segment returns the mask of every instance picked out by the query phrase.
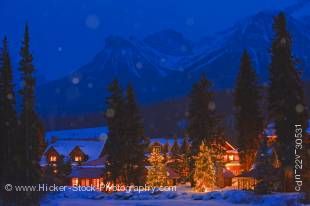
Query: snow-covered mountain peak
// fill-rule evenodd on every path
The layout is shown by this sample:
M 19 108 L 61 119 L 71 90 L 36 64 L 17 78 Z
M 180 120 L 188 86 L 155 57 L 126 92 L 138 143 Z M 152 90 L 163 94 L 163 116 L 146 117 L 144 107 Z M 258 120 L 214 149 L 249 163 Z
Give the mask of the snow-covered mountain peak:
M 193 50 L 191 42 L 183 36 L 183 34 L 173 30 L 169 29 L 165 30 L 163 30 L 152 34 L 148 36 L 144 39 L 144 42 L 149 46 L 155 49 L 164 54 L 174 56 L 183 56 L 191 54 Z

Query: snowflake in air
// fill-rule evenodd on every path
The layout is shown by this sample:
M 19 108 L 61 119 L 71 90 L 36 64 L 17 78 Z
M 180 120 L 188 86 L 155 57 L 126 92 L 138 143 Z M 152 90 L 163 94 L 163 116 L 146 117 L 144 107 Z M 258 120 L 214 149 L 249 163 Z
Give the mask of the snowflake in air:
M 98 16 L 93 14 L 88 16 L 87 17 L 85 23 L 88 28 L 93 29 L 97 29 L 100 25 L 100 20 Z

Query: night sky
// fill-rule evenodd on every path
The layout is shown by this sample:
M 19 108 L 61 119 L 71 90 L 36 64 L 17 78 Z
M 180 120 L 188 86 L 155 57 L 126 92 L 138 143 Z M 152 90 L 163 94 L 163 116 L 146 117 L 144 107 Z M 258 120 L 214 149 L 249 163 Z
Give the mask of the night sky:
M 5 34 L 8 36 L 15 67 L 18 60 L 18 51 L 22 36 L 24 23 L 28 22 L 31 34 L 31 44 L 36 66 L 40 75 L 50 80 L 59 78 L 75 70 L 82 65 L 87 63 L 104 45 L 105 37 L 112 34 L 120 35 L 126 37 L 133 35 L 142 38 L 150 33 L 165 29 L 173 29 L 183 33 L 186 37 L 195 41 L 203 37 L 231 26 L 240 19 L 256 13 L 261 10 L 286 8 L 299 1 L 287 0 L 218 0 L 214 1 L 202 0 L 83 0 L 0 0 L 0 38 Z

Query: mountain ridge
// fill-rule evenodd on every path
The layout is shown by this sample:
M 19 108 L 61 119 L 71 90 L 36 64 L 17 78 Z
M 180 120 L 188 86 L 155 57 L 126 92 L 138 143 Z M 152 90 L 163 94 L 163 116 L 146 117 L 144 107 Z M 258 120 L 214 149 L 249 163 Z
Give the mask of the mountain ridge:
M 205 73 L 214 84 L 215 89 L 232 89 L 239 67 L 239 61 L 241 54 L 245 48 L 249 50 L 253 62 L 262 83 L 268 80 L 269 50 L 273 36 L 272 27 L 273 16 L 277 13 L 273 11 L 264 11 L 244 19 L 222 32 L 210 37 L 206 37 L 204 41 L 198 42 L 199 46 L 195 46 L 180 33 L 170 30 L 161 31 L 150 35 L 142 40 L 117 36 L 111 36 L 106 39 L 104 48 L 91 61 L 63 79 L 51 82 L 40 87 L 38 92 L 39 112 L 44 115 L 61 115 L 103 111 L 107 85 L 116 77 L 124 87 L 131 82 L 136 90 L 139 101 L 143 104 L 158 102 L 171 98 L 184 96 L 188 94 L 192 85 L 199 77 L 201 73 Z M 305 23 L 288 15 L 288 25 L 293 37 L 294 54 L 301 59 L 299 67 L 304 69 L 304 79 L 310 79 L 310 29 Z

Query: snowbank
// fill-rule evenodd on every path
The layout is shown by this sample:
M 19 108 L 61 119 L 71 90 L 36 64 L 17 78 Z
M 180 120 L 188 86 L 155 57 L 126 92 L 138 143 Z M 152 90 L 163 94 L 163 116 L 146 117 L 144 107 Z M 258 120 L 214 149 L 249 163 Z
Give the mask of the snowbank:
M 46 196 L 42 202 L 44 204 L 49 204 L 56 200 L 58 201 L 64 199 L 72 199 L 102 201 L 120 201 L 129 200 L 142 201 L 140 202 L 147 201 L 162 200 L 189 201 L 196 202 L 194 201 L 213 202 L 224 202 L 234 204 L 239 204 L 255 206 L 299 206 L 303 204 L 299 203 L 303 196 L 299 193 L 277 193 L 269 195 L 255 195 L 253 192 L 236 190 L 227 190 L 225 191 L 218 191 L 205 193 L 185 192 L 161 192 L 157 191 L 153 193 L 151 192 L 140 192 L 142 193 L 134 192 L 120 192 L 108 194 L 99 192 L 78 192 L 68 191 L 57 193 L 51 193 Z

